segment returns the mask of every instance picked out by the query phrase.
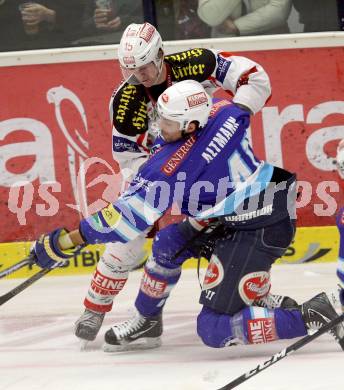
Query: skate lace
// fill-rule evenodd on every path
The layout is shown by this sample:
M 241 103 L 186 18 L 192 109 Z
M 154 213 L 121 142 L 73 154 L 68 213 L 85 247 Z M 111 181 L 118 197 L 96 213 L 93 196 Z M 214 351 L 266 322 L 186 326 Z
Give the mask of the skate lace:
M 86 311 L 77 323 L 77 325 L 81 323 L 83 323 L 81 324 L 88 327 L 95 328 L 101 326 L 102 320 L 104 315 L 102 314 L 104 313 L 95 313 L 90 311 Z
M 112 328 L 115 334 L 118 338 L 123 338 L 135 333 L 145 324 L 146 319 L 140 315 L 136 315 L 136 316 L 129 320 L 125 321 L 124 322 L 113 326 Z
M 277 308 L 281 306 L 281 301 L 283 300 L 283 296 L 281 295 L 269 294 L 264 297 L 254 301 L 254 304 L 261 307 L 267 307 L 272 309 Z

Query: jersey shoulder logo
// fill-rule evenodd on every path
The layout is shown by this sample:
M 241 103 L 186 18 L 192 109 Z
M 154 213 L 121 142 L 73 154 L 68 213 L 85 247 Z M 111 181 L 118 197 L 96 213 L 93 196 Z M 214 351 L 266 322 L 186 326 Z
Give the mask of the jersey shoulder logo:
M 192 79 L 201 82 L 207 80 L 208 78 L 213 72 L 216 66 L 216 58 L 214 54 L 211 50 L 200 48 L 197 48 L 177 53 L 172 54 L 165 57 L 166 62 L 170 65 L 172 74 L 173 81 L 179 81 L 188 79 Z
M 113 126 L 122 134 L 133 136 L 140 134 L 146 131 L 148 126 L 147 99 L 144 88 L 140 85 L 134 85 L 125 83 L 116 93 L 113 99 L 112 107 L 113 109 Z

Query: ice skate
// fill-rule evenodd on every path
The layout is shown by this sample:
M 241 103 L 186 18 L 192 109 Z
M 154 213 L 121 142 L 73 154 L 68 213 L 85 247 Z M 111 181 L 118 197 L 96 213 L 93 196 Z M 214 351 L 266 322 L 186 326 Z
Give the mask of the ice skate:
M 82 340 L 89 341 L 94 341 L 99 331 L 105 317 L 105 313 L 101 313 L 92 311 L 86 308 L 81 317 L 76 321 L 75 326 L 75 335 Z M 85 347 L 85 345 L 82 346 Z
M 149 349 L 158 347 L 161 345 L 161 341 L 160 337 L 163 329 L 162 322 L 162 314 L 152 317 L 145 317 L 138 313 L 131 319 L 113 326 L 105 333 L 105 343 L 102 349 L 106 352 L 111 352 L 131 350 L 142 349 Z
M 299 306 L 297 302 L 293 299 L 287 296 L 268 293 L 266 296 L 258 300 L 254 301 L 253 305 L 269 309 L 274 309 L 278 308 L 287 309 L 295 309 L 299 308 Z
M 312 333 L 320 328 L 332 320 L 339 316 L 338 315 L 335 309 L 332 305 L 327 295 L 323 292 L 314 297 L 308 301 L 301 305 L 301 312 L 306 326 L 308 330 Z M 329 332 L 336 340 L 344 351 L 344 324 L 340 322 L 336 327 L 332 328 Z
M 332 305 L 338 313 L 344 312 L 344 290 L 339 284 L 336 289 L 329 292 L 327 292 L 328 297 Z

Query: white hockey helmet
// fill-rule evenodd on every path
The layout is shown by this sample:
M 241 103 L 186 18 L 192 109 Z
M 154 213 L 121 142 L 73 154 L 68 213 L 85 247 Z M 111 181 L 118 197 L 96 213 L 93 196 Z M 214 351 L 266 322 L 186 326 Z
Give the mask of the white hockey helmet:
M 159 96 L 157 103 L 157 108 L 159 116 L 179 123 L 181 132 L 187 129 L 189 123 L 195 121 L 199 122 L 199 127 L 203 127 L 206 125 L 212 106 L 212 100 L 200 83 L 194 80 L 185 80 L 171 86 L 165 90 L 165 92 Z
M 118 57 L 124 78 L 127 79 L 132 76 L 135 69 L 153 62 L 156 66 L 160 74 L 163 62 L 163 50 L 162 39 L 159 33 L 154 26 L 147 22 L 143 24 L 130 24 L 125 30 L 120 41 L 118 51 Z
M 337 166 L 338 172 L 341 178 L 344 179 L 344 138 L 339 144 L 337 148 L 336 164 Z

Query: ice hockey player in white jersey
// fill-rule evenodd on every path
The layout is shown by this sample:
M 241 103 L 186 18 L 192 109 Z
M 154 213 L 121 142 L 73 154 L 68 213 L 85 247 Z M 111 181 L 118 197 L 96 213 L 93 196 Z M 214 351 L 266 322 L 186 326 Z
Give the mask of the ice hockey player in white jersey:
M 158 232 L 153 243 L 153 252 L 146 265 L 139 293 L 135 303 L 137 314 L 133 319 L 113 326 L 105 335 L 105 351 L 118 351 L 136 346 L 149 348 L 159 346 L 162 332 L 162 311 L 168 296 L 180 277 L 182 264 L 188 257 L 198 255 L 200 242 L 214 241 L 214 247 L 204 282 L 200 300 L 202 308 L 197 321 L 197 333 L 206 345 L 218 348 L 239 343 L 252 344 L 302 336 L 336 318 L 337 314 L 324 292 L 297 307 L 268 309 L 254 306 L 255 301 L 267 295 L 270 289 L 270 269 L 275 260 L 283 254 L 294 236 L 296 201 L 296 178 L 294 174 L 271 165 L 255 156 L 246 136 L 251 117 L 247 111 L 225 99 L 212 101 L 200 83 L 192 80 L 187 80 L 169 87 L 160 97 L 157 104 L 160 121 L 161 137 L 157 138 L 152 157 L 143 165 L 125 193 L 114 203 L 80 222 L 79 229 L 68 233 L 62 228 L 42 236 L 35 244 L 33 252 L 38 265 L 48 268 L 64 261 L 78 251 L 78 244 L 105 242 L 130 242 L 149 228 L 175 203 L 188 218 L 183 222 L 172 224 Z M 344 329 L 341 323 L 331 332 L 344 349 Z M 199 222 L 211 220 L 202 235 L 198 236 Z
M 157 121 L 156 102 L 160 94 L 168 87 L 177 82 L 187 79 L 197 80 L 210 92 L 220 88 L 227 92 L 234 102 L 252 114 L 261 110 L 271 93 L 270 82 L 267 74 L 261 66 L 245 57 L 233 55 L 227 52 L 198 48 L 164 56 L 161 36 L 155 28 L 148 23 L 129 25 L 124 32 L 118 50 L 118 57 L 125 80 L 113 94 L 110 104 L 111 120 L 113 125 L 112 142 L 113 157 L 119 164 L 123 177 L 129 182 L 136 174 L 141 166 L 149 157 L 150 148 L 157 134 Z M 139 265 L 143 258 L 147 257 L 145 246 L 147 232 L 143 232 L 140 236 L 124 245 L 120 242 L 108 243 L 106 249 L 97 266 L 84 301 L 85 311 L 76 324 L 75 333 L 80 339 L 91 340 L 95 339 L 104 318 L 105 313 L 111 310 L 114 298 L 123 287 L 130 271 Z M 270 294 L 263 303 L 269 302 L 273 305 L 280 304 L 284 298 Z

